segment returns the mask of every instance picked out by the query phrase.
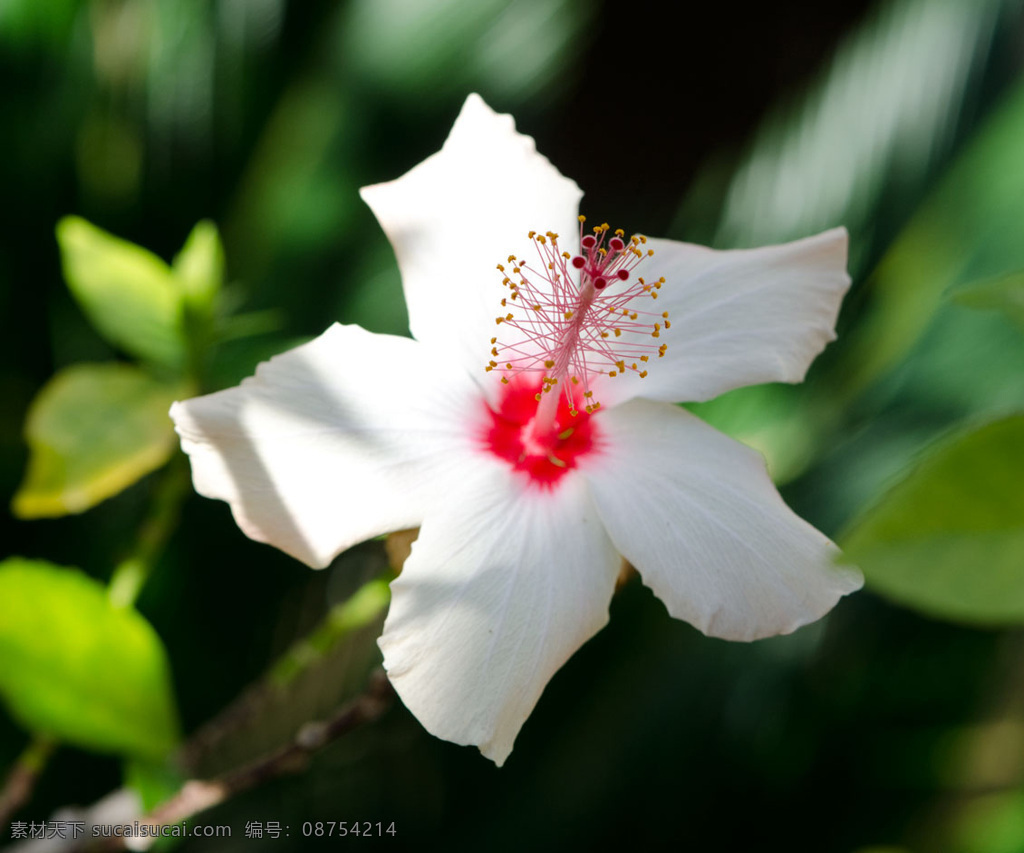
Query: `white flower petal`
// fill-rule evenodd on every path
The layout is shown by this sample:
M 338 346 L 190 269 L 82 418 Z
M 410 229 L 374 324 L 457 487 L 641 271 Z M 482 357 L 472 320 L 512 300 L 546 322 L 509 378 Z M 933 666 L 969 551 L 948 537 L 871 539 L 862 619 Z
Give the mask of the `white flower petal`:
M 501 464 L 483 465 L 429 515 L 399 578 L 391 584 L 393 596 L 380 644 L 389 678 L 408 708 L 433 735 L 458 743 L 476 745 L 500 767 L 511 751 L 514 739 L 554 672 L 589 638 L 605 624 L 620 560 L 596 516 L 581 478 L 567 475 L 552 492 L 534 489 Z
M 195 488 L 202 495 L 229 501 L 237 523 L 250 538 L 270 543 L 311 566 L 324 567 L 341 550 L 375 535 L 421 523 L 430 499 L 425 487 L 442 488 L 446 476 L 454 476 L 459 458 L 471 465 L 470 432 L 474 417 L 487 416 L 478 390 L 457 371 L 445 371 L 427 348 L 411 339 L 371 334 L 356 326 L 335 325 L 317 339 L 260 365 L 255 375 L 236 388 L 174 404 L 171 411 L 184 450 L 190 455 Z
M 402 277 L 412 333 L 418 340 L 454 350 L 454 358 L 475 377 L 489 360 L 490 338 L 496 334 L 495 318 L 502 313 L 501 299 L 509 294 L 495 265 L 506 264 L 509 254 L 525 257 L 533 250 L 527 232 L 552 230 L 578 243 L 578 205 L 583 192 L 536 151 L 533 139 L 516 132 L 512 116 L 495 114 L 478 95 L 469 95 L 443 148 L 395 181 L 362 188 L 361 195 L 377 216 L 395 251 Z
M 639 305 L 635 298 L 630 307 L 669 313 L 671 328 L 662 332 L 658 341 L 669 345 L 665 357 L 651 359 L 647 379 L 630 374 L 601 385 L 601 399 L 605 407 L 635 397 L 675 402 L 702 402 L 739 387 L 770 382 L 801 382 L 813 360 L 835 336 L 834 327 L 843 296 L 851 283 L 846 270 L 848 235 L 841 227 L 811 237 L 786 244 L 753 249 L 721 251 L 669 240 L 648 239 L 647 246 L 656 253 L 639 266 L 637 273 L 651 283 L 663 275 L 666 280 L 655 302 Z M 651 344 L 649 335 L 639 340 Z M 629 343 L 629 333 L 621 339 Z
M 859 571 L 832 565 L 837 549 L 825 536 L 794 514 L 784 503 L 768 477 L 761 455 L 718 432 L 681 408 L 665 404 L 635 400 L 600 415 L 606 450 L 583 469 L 599 514 L 618 550 L 636 567 L 644 581 L 666 605 L 671 615 L 689 622 L 708 635 L 735 640 L 748 640 L 790 632 L 823 616 L 840 598 L 863 584 Z

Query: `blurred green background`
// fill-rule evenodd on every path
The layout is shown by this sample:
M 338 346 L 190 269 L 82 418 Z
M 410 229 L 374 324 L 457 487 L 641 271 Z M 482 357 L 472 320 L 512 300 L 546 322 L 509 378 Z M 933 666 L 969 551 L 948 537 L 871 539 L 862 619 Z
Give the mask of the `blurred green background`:
M 1014 0 L 887 0 L 883 2 L 690 4 L 681 24 L 653 0 L 624 4 L 565 0 L 0 0 L 0 493 L 10 502 L 24 481 L 29 454 L 23 431 L 31 403 L 54 375 L 74 365 L 142 362 L 154 382 L 185 381 L 161 360 L 106 333 L 66 282 L 54 227 L 72 214 L 171 261 L 199 220 L 213 220 L 223 239 L 226 273 L 202 366 L 186 379 L 208 390 L 235 384 L 261 360 L 342 320 L 380 332 L 407 332 L 399 279 L 391 251 L 356 189 L 395 177 L 439 148 L 466 94 L 477 91 L 537 140 L 538 149 L 585 189 L 584 213 L 632 231 L 729 247 L 781 242 L 844 223 L 850 231 L 853 287 L 840 320 L 840 334 L 802 386 L 747 389 L 693 408 L 717 426 L 763 450 L 790 506 L 849 549 L 869 583 L 822 622 L 790 636 L 746 645 L 710 640 L 678 621 L 635 579 L 615 597 L 610 624 L 555 676 L 501 771 L 474 751 L 431 739 L 401 706 L 322 752 L 305 773 L 271 782 L 199 818 L 233 826 L 233 840 L 188 840 L 181 850 L 302 849 L 302 821 L 395 821 L 398 837 L 346 843 L 469 850 L 664 848 L 706 850 L 1013 853 L 1024 850 L 1024 406 L 1024 3 Z M 180 728 L 188 739 L 387 562 L 383 542 L 365 543 L 319 574 L 239 533 L 225 504 L 190 496 L 136 603 L 166 648 Z M 182 470 L 176 449 L 170 464 L 82 514 L 33 519 L 24 502 L 0 514 L 0 559 L 13 555 L 77 567 L 104 583 L 134 547 L 139 526 Z M 191 742 L 193 767 L 214 773 L 272 747 L 358 689 L 374 654 L 372 618 L 271 698 L 263 697 L 239 730 Z M 18 819 L 41 821 L 63 804 L 87 805 L 121 785 L 132 747 L 59 747 Z M 61 421 L 95 448 L 116 436 L 121 420 L 114 409 Z M 0 712 L 0 769 L 12 764 L 28 742 L 24 711 Z M 289 839 L 244 840 L 242 828 L 248 820 L 291 825 Z M 163 463 L 173 450 L 156 422 L 156 454 L 111 492 Z M 0 693 L 14 709 L 13 665 L 0 657 Z

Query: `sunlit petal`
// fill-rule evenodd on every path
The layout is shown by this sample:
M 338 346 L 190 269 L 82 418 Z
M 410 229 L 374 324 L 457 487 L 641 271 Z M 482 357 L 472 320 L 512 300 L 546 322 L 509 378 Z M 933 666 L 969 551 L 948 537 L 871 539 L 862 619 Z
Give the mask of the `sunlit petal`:
M 478 95 L 469 96 L 443 148 L 395 181 L 362 188 L 362 196 L 374 211 L 394 249 L 402 275 L 412 334 L 419 340 L 452 351 L 456 361 L 476 376 L 488 361 L 489 344 L 504 292 L 496 265 L 506 261 L 510 253 L 525 255 L 530 247 L 528 230 L 553 231 L 571 236 L 578 233 L 577 213 L 582 191 L 536 151 L 533 139 L 516 132 L 512 116 L 495 114 Z
M 196 491 L 229 502 L 239 527 L 252 539 L 273 544 L 313 567 L 325 566 L 340 550 L 375 535 L 420 523 L 429 504 L 426 487 L 436 488 L 458 468 L 459 459 L 470 465 L 473 451 L 466 444 L 467 425 L 475 415 L 468 407 L 476 396 L 470 381 L 446 375 L 428 350 L 410 339 L 370 334 L 358 327 L 334 325 L 319 338 L 260 365 L 255 376 L 233 389 L 175 404 L 171 411 L 185 451 L 190 454 Z
M 652 359 L 646 379 L 631 373 L 600 386 L 605 407 L 636 396 L 670 402 L 702 402 L 739 387 L 770 382 L 801 382 L 813 360 L 835 336 L 834 328 L 841 301 L 851 281 L 846 271 L 848 238 L 845 229 L 840 228 L 787 244 L 744 250 L 717 251 L 697 245 L 649 238 L 646 245 L 655 253 L 637 269 L 649 282 L 665 277 L 656 302 L 656 311 L 668 313 L 670 325 L 658 339 L 668 345 L 663 358 Z
M 478 745 L 485 755 L 501 765 L 511 751 L 514 739 L 551 677 L 582 644 L 605 624 L 620 560 L 596 516 L 581 478 L 569 476 L 550 491 L 535 488 L 501 464 L 483 466 L 436 507 L 423 527 L 400 577 L 392 584 L 393 598 L 381 642 L 389 677 L 404 702 L 432 734 L 457 743 Z
M 602 425 L 608 450 L 584 469 L 601 519 L 618 550 L 631 562 L 674 617 L 683 619 L 710 635 L 737 641 L 788 633 L 821 617 L 844 595 L 860 587 L 863 579 L 856 570 L 832 566 L 836 546 L 786 506 L 767 476 L 764 460 L 754 451 L 725 436 L 678 407 L 637 400 L 604 413 Z

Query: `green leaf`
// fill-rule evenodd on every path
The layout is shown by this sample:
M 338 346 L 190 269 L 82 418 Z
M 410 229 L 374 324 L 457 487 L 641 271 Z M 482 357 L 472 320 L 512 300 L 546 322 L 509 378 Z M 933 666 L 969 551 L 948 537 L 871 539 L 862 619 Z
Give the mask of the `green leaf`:
M 927 330 L 950 290 L 965 283 L 996 277 L 1024 267 L 1024 159 L 1020 155 L 1020 140 L 1024 134 L 1024 82 L 1013 90 L 949 172 L 939 188 L 921 208 L 879 264 L 869 283 L 872 298 L 870 311 L 847 339 L 844 360 L 836 369 L 851 396 L 862 391 L 904 358 Z
M 1016 0 L 898 0 L 880 4 L 843 40 L 823 74 L 802 95 L 785 101 L 769 112 L 734 173 L 723 180 L 723 169 L 713 163 L 690 193 L 679 217 L 689 236 L 707 217 L 707 202 L 725 196 L 715 244 L 721 246 L 762 245 L 798 238 L 843 223 L 851 230 L 854 261 L 878 223 L 881 205 L 892 206 L 894 198 L 913 202 L 949 150 L 956 134 L 973 118 L 962 106 L 972 93 L 972 80 L 984 66 L 1000 19 L 1013 13 Z
M 145 249 L 115 237 L 77 217 L 65 217 L 57 225 L 57 238 L 60 248 L 65 279 L 71 292 L 95 328 L 112 344 L 131 354 L 164 366 L 179 369 L 185 361 L 186 345 L 183 323 L 183 291 L 167 264 Z
M 93 750 L 159 758 L 177 745 L 178 731 L 168 663 L 162 643 L 150 624 L 133 608 L 117 608 L 109 601 L 103 585 L 78 570 L 16 557 L 0 562 L 0 693 L 16 720 L 32 731 Z
M 171 759 L 155 761 L 148 758 L 130 757 L 124 762 L 123 773 L 124 785 L 137 793 L 141 801 L 143 812 L 148 813 L 180 791 L 187 779 L 172 757 Z
M 11 503 L 14 514 L 23 518 L 53 517 L 83 511 L 128 487 L 146 474 L 162 466 L 170 457 L 176 444 L 172 424 L 167 413 L 172 402 L 182 395 L 182 387 L 163 385 L 134 366 L 112 363 L 78 365 L 62 370 L 52 378 L 33 401 L 26 422 L 26 439 L 31 450 L 26 477 Z
M 1024 271 L 972 283 L 959 287 L 951 294 L 954 301 L 962 305 L 973 308 L 1002 311 L 1019 325 L 1024 327 Z M 1024 239 L 1024 227 L 1022 227 L 1022 239 Z
M 772 479 L 778 485 L 791 481 L 803 472 L 820 449 L 823 426 L 804 389 L 782 384 L 766 384 L 736 389 L 707 402 L 686 404 L 686 408 L 714 427 L 763 453 Z
M 214 222 L 203 220 L 194 227 L 180 253 L 173 260 L 173 271 L 188 303 L 193 309 L 207 315 L 211 313 L 214 300 L 219 292 L 224 280 L 225 261 L 223 248 Z
M 860 565 L 870 587 L 895 600 L 938 617 L 987 624 L 1018 624 L 1024 621 L 1024 467 L 1024 415 L 1014 415 L 968 432 L 932 451 L 874 507 L 865 514 L 842 540 L 846 561 Z

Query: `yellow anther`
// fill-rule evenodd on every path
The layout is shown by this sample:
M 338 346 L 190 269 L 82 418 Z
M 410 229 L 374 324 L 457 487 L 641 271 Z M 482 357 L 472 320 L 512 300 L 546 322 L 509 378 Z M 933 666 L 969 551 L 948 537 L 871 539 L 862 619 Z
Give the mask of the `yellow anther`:
M 638 366 L 635 362 L 631 364 L 631 369 L 636 370 L 637 370 Z
M 584 392 L 584 397 L 590 399 L 593 395 L 593 391 L 589 391 Z
M 502 307 L 506 307 L 507 303 L 506 299 L 504 298 L 503 298 L 500 303 Z
M 621 237 L 619 238 L 624 237 L 624 230 L 620 228 L 621 229 L 616 229 L 614 232 L 615 235 Z
M 512 364 L 510 363 L 506 363 L 506 369 L 512 370 Z
M 510 321 L 513 319 L 513 315 L 511 312 L 506 315 L 505 320 Z
M 658 297 L 658 296 L 657 292 L 652 292 L 651 295 L 652 299 L 657 299 Z
M 640 360 L 645 363 L 649 361 L 649 356 L 645 355 L 644 355 L 640 357 Z
M 513 291 L 510 298 L 513 300 L 517 299 L 519 295 L 518 291 L 513 290 Z
M 545 368 L 549 369 L 553 368 L 555 364 L 554 360 L 546 360 L 544 363 Z
M 489 365 L 485 367 L 485 372 L 491 372 L 493 369 L 493 367 Z
M 648 375 L 648 371 L 644 370 L 639 372 L 639 374 L 638 374 L 640 378 L 644 378 Z
M 607 249 L 603 248 L 598 249 L 599 254 L 604 258 L 607 254 Z
M 534 304 L 531 308 L 535 311 L 540 311 L 542 307 L 538 304 Z
M 546 237 L 542 235 L 541 235 L 537 237 L 537 241 L 542 245 L 546 245 L 547 241 Z
M 617 337 L 621 336 L 621 329 L 615 327 L 614 332 L 615 336 Z
M 671 325 L 671 322 L 667 320 L 666 320 L 664 325 L 665 327 L 665 329 L 670 329 Z
M 520 274 L 521 271 L 519 266 L 513 268 L 513 273 L 516 274 Z
M 556 233 L 551 231 L 547 231 L 546 233 L 547 237 L 553 241 L 557 240 L 559 235 Z
M 505 272 L 505 268 L 503 264 L 498 263 L 496 269 L 502 272 Z
M 506 277 L 505 277 L 502 282 L 503 286 L 508 286 L 512 283 L 510 278 Z
M 509 380 L 508 378 L 503 376 L 501 380 L 503 384 L 509 384 Z
M 573 385 L 578 385 L 579 383 L 579 378 L 575 376 L 571 376 L 571 381 Z
M 551 261 L 548 265 L 548 269 L 550 270 L 554 270 L 554 263 L 552 262 Z
M 532 230 L 528 232 L 528 238 L 532 240 L 535 237 L 536 233 L 534 230 Z
M 516 260 L 515 256 L 513 255 L 509 255 L 506 262 L 514 264 Z
M 571 258 L 571 256 L 569 252 L 562 252 L 562 257 L 567 260 Z
M 654 255 L 654 253 L 653 249 L 649 249 L 647 252 L 647 256 L 650 257 Z
M 646 244 L 647 240 L 646 236 L 640 235 L 639 236 L 640 242 L 644 244 Z
M 625 364 L 623 360 L 621 360 L 615 363 L 617 368 L 619 372 L 625 372 Z
M 651 334 L 652 337 L 656 338 L 660 337 L 660 331 L 656 328 Z
M 634 320 L 638 320 L 638 315 L 635 311 L 630 315 L 630 319 Z
M 583 223 L 586 221 L 586 217 L 583 215 L 579 215 L 577 220 L 581 223 Z
M 497 317 L 495 320 L 496 324 L 500 324 L 499 325 L 503 322 L 504 318 L 500 317 Z
M 536 395 L 535 393 L 535 400 L 539 402 L 541 399 L 541 393 L 537 393 Z
M 568 465 L 562 460 L 550 453 L 547 456 L 547 460 L 557 467 L 565 468 Z
M 497 339 L 496 337 L 492 337 L 490 341 L 492 345 L 497 343 Z
M 568 320 L 572 319 L 573 315 L 573 311 L 566 311 L 564 315 L 564 319 Z
M 498 350 L 496 347 L 492 347 L 491 352 L 492 356 L 497 356 L 498 354 Z
M 609 336 L 608 332 L 604 331 L 603 330 L 600 334 L 600 335 L 602 338 L 606 338 Z
M 662 317 L 666 319 L 669 317 L 669 312 L 667 311 L 665 311 L 662 313 Z
M 558 439 L 563 441 L 571 437 L 574 432 L 575 427 L 571 427 L 564 430 L 556 436 Z
M 610 371 L 608 374 L 609 377 L 612 378 L 618 375 L 616 371 Z

